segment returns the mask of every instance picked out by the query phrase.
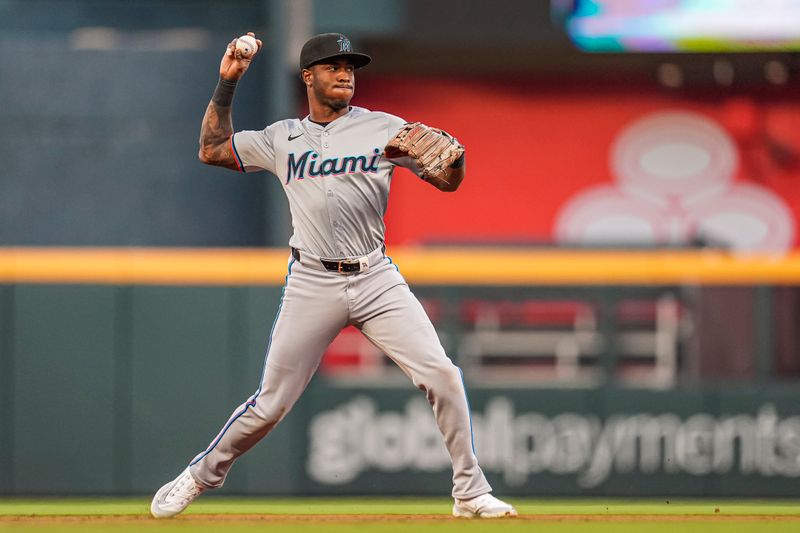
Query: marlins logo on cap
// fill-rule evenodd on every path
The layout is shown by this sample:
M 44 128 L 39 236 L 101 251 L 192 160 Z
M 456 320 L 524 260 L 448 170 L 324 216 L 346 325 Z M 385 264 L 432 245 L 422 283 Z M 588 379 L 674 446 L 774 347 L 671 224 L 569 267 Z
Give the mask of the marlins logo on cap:
M 305 43 L 301 51 L 299 65 L 301 70 L 306 69 L 316 64 L 326 60 L 342 58 L 351 62 L 355 68 L 360 68 L 367 65 L 372 59 L 369 55 L 354 51 L 351 42 L 345 35 L 338 33 L 327 33 L 314 36 Z
M 345 52 L 349 53 L 352 52 L 352 47 L 351 43 L 348 38 L 343 35 L 336 41 L 339 43 L 340 49 L 339 47 L 340 52 Z

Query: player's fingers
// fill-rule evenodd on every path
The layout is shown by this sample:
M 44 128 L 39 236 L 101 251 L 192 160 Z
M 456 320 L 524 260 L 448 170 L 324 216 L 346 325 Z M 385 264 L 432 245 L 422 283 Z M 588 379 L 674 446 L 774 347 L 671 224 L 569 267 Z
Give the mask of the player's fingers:
M 260 51 L 263 44 L 261 40 L 260 39 L 256 39 L 256 42 L 258 46 L 258 50 L 256 52 Z

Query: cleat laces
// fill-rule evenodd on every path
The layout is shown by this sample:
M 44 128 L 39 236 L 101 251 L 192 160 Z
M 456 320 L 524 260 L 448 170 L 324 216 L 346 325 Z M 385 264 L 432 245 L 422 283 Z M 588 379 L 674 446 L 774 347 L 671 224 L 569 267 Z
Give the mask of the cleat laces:
M 188 472 L 178 480 L 169 492 L 165 498 L 165 503 L 170 504 L 176 504 L 180 506 L 184 506 L 196 498 L 200 494 L 203 492 L 203 488 L 197 484 Z

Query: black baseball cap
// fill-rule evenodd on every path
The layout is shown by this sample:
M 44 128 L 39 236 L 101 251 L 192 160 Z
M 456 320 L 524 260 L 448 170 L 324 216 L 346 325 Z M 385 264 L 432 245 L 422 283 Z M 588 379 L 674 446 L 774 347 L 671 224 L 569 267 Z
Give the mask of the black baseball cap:
M 338 33 L 325 33 L 313 37 L 305 43 L 301 51 L 299 65 L 301 70 L 306 69 L 313 65 L 329 59 L 338 58 L 345 58 L 351 62 L 355 68 L 360 68 L 365 66 L 371 62 L 371 57 L 364 53 L 354 52 L 350 41 L 345 35 Z

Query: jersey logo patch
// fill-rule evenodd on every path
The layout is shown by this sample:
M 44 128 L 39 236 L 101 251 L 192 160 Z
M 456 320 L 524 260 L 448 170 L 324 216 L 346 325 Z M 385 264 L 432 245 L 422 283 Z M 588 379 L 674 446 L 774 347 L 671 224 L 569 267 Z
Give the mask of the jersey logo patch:
M 285 183 L 289 184 L 292 178 L 299 180 L 307 178 L 322 177 L 361 173 L 374 173 L 378 171 L 378 164 L 381 158 L 381 149 L 375 148 L 371 157 L 363 155 L 332 158 L 319 160 L 319 154 L 311 150 L 307 151 L 296 157 L 293 152 L 288 154 L 287 163 L 287 177 Z

